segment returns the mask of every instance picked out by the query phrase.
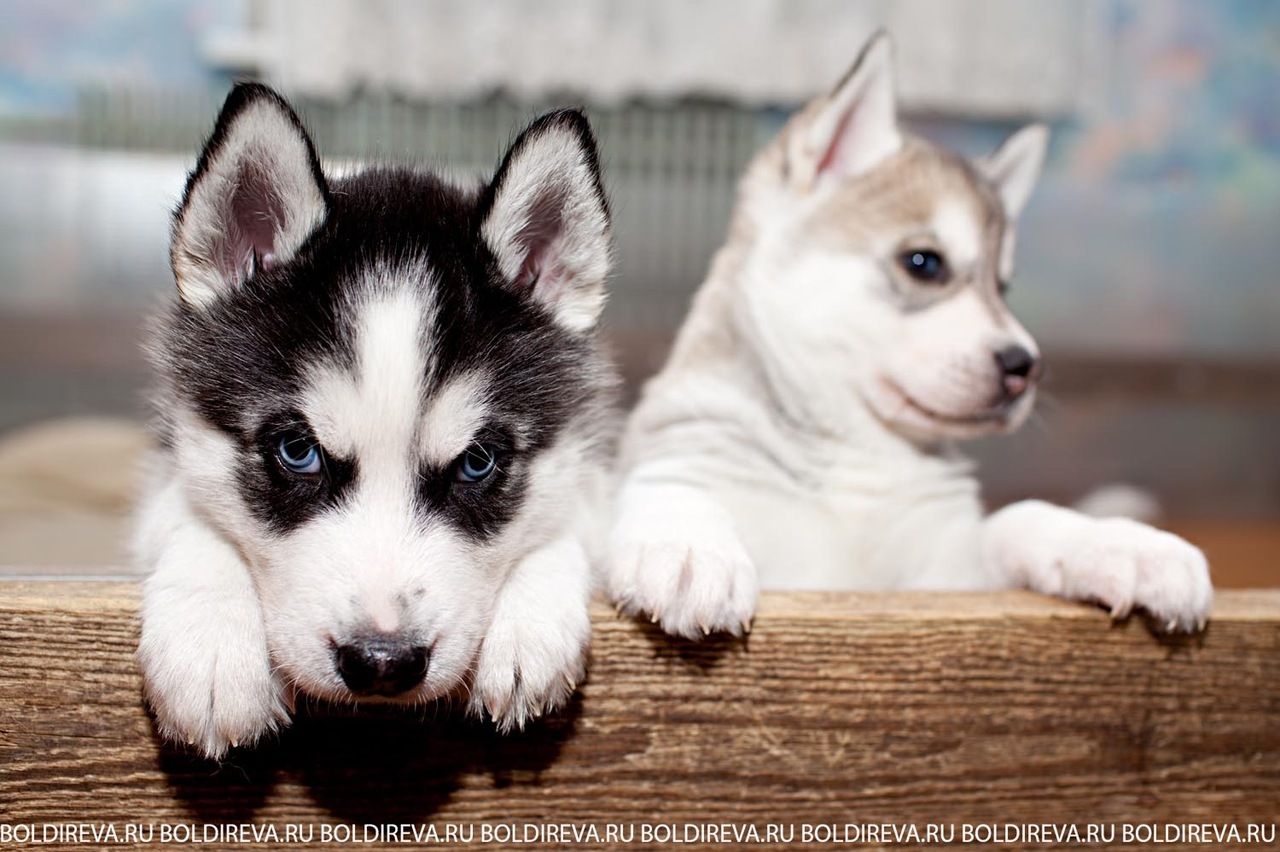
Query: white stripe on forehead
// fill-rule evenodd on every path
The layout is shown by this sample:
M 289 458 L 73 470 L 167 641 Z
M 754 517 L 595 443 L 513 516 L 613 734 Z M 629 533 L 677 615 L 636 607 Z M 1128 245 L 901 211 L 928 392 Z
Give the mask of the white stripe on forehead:
M 408 489 L 421 461 L 442 469 L 464 452 L 488 417 L 488 374 L 478 369 L 446 379 L 424 399 L 424 380 L 434 363 L 429 344 L 432 320 L 429 288 L 388 286 L 396 279 L 380 273 L 375 283 L 347 306 L 354 318 L 354 369 L 333 362 L 311 372 L 302 410 L 319 442 L 332 454 L 357 461 L 364 480 L 400 489 Z M 420 283 L 427 275 L 420 272 L 415 276 Z
M 334 455 L 357 460 L 363 473 L 388 475 L 399 481 L 412 470 L 413 446 L 419 419 L 423 380 L 430 365 L 424 347 L 430 323 L 426 290 L 379 288 L 347 305 L 354 318 L 354 369 L 330 363 L 312 372 L 304 401 L 304 412 L 319 442 Z

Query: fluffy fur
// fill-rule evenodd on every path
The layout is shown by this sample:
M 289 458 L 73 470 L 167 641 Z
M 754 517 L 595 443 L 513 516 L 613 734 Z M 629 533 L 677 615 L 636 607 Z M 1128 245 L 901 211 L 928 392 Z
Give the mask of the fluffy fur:
M 1208 616 L 1212 595 L 1205 559 L 1196 548 L 1173 536 L 1125 519 L 1097 520 L 1038 501 L 1020 502 L 985 518 L 970 465 L 952 449 L 955 440 L 1017 428 L 1031 408 L 1040 367 L 1036 344 L 1003 303 L 1003 289 L 1012 276 L 1015 224 L 1039 174 L 1048 135 L 1041 126 L 1025 127 L 988 160 L 972 162 L 901 130 L 896 119 L 890 42 L 880 35 L 835 90 L 805 107 L 756 158 L 744 176 L 728 242 L 716 257 L 663 371 L 647 385 L 622 440 L 621 483 L 606 565 L 609 591 L 623 609 L 648 614 L 669 632 L 690 636 L 748 629 L 761 584 L 777 588 L 978 589 L 1017 587 L 1103 603 L 1117 616 L 1142 607 L 1169 629 L 1196 629 Z
M 151 351 L 158 375 L 157 422 L 162 448 L 139 519 L 135 551 L 149 579 L 145 581 L 139 658 L 160 731 L 215 758 L 285 723 L 296 696 L 417 703 L 459 697 L 506 731 L 564 703 L 582 676 L 589 636 L 587 512 L 598 499 L 607 463 L 614 375 L 594 336 L 609 266 L 610 224 L 592 133 L 581 114 L 567 110 L 540 118 L 517 139 L 489 185 L 457 188 L 425 172 L 380 167 L 331 183 L 322 172 L 311 141 L 290 106 L 265 86 L 242 85 L 230 94 L 174 218 L 172 258 L 180 298 L 158 319 Z

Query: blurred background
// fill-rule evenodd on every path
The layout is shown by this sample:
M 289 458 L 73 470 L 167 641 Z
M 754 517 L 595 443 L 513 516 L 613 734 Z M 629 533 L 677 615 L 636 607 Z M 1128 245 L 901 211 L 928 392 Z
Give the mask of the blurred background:
M 140 323 L 173 288 L 167 264 L 168 218 L 225 91 L 235 78 L 265 78 L 294 98 L 326 159 L 341 164 L 389 157 L 476 176 L 486 175 L 522 123 L 550 105 L 585 104 L 598 128 L 615 213 L 619 263 L 606 322 L 631 388 L 655 371 L 726 227 L 738 175 L 750 157 L 798 105 L 837 81 L 871 31 L 884 26 L 897 38 L 901 103 L 910 128 L 971 155 L 982 155 L 1029 119 L 1049 122 L 1054 135 L 1045 176 L 1023 221 L 1011 305 L 1041 344 L 1050 366 L 1038 415 L 1019 435 L 975 444 L 989 503 L 1036 495 L 1070 503 L 1101 483 L 1128 482 L 1159 498 L 1163 522 L 1207 548 L 1220 584 L 1274 584 L 1280 562 L 1280 5 L 1266 0 L 604 0 L 113 0 L 6 0 L 0 6 L 0 563 L 71 567 L 120 563 L 119 463 L 136 450 L 129 427 L 104 419 L 42 425 L 62 416 L 143 418 L 146 371 L 138 346 Z M 66 454 L 100 480 L 98 491 L 79 483 L 67 516 L 68 495 L 41 460 Z

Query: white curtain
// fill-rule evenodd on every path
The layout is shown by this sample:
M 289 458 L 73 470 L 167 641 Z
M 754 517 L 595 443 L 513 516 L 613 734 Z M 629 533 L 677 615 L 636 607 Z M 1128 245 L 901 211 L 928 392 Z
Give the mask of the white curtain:
M 1097 65 L 1097 0 L 629 0 L 251 0 L 252 32 L 218 42 L 214 52 L 229 62 L 249 65 L 293 92 L 340 97 L 364 86 L 423 97 L 468 97 L 500 89 L 522 96 L 573 93 L 598 101 L 703 94 L 753 103 L 794 104 L 830 87 L 850 64 L 864 41 L 878 27 L 888 27 L 898 43 L 901 94 L 910 108 L 974 114 L 1058 114 L 1077 110 Z

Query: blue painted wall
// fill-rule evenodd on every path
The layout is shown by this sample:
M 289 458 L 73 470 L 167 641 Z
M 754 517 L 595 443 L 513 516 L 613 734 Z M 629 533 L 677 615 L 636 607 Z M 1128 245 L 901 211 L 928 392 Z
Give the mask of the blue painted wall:
M 1027 217 L 1021 259 L 1024 280 L 1014 301 L 1044 338 L 1084 346 L 1229 353 L 1249 352 L 1280 358 L 1280 3 L 1252 0 L 1235 2 L 1118 0 L 1110 4 L 1111 65 L 1103 112 L 1056 129 L 1056 140 L 1045 182 Z
M 0 4 L 0 114 L 33 114 L 66 112 L 72 107 L 77 84 L 161 85 L 174 88 L 209 84 L 222 78 L 200 58 L 200 39 L 213 30 L 238 28 L 246 15 L 241 0 L 3 0 Z

